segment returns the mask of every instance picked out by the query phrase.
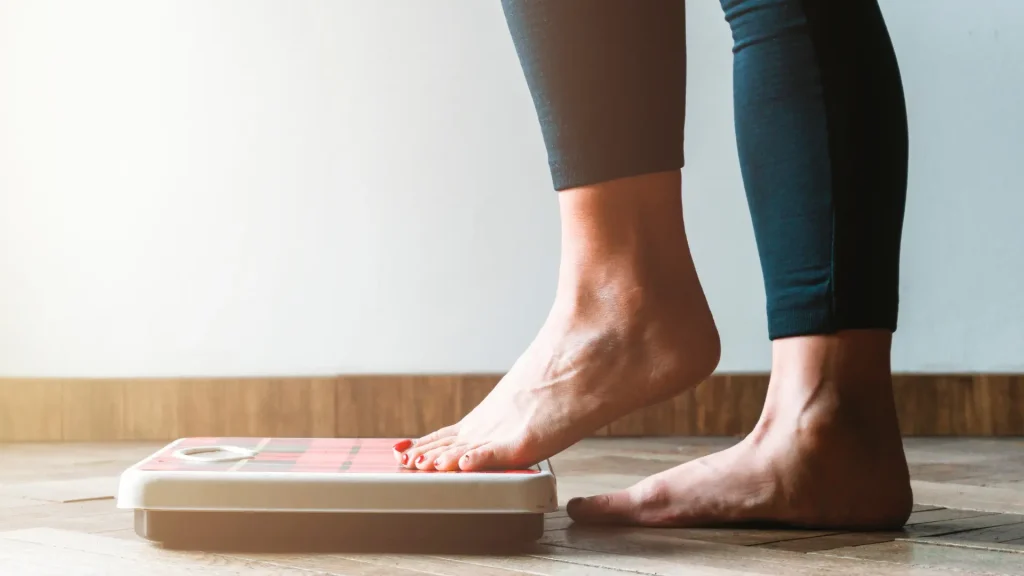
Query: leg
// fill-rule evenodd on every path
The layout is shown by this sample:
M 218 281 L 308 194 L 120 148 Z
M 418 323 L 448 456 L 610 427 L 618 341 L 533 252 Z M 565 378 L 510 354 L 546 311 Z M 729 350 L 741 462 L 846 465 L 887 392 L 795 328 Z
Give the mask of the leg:
M 595 7 L 589 0 L 504 0 L 503 5 L 541 123 L 555 187 L 559 192 L 562 232 L 561 263 L 555 303 L 539 334 L 492 393 L 459 423 L 418 440 L 414 446 L 396 445 L 397 459 L 422 469 L 467 470 L 519 467 L 548 458 L 627 412 L 668 398 L 706 378 L 716 366 L 719 354 L 718 334 L 691 259 L 683 226 L 680 171 L 682 166 L 685 83 L 685 20 L 682 0 L 604 0 Z
M 573 502 L 568 511 L 579 520 L 691 526 L 744 521 L 774 521 L 803 526 L 843 528 L 888 528 L 902 525 L 911 511 L 912 497 L 892 395 L 889 348 L 897 317 L 899 250 L 907 180 L 906 115 L 898 66 L 876 1 L 829 2 L 813 0 L 721 0 L 734 34 L 735 113 L 741 164 L 764 273 L 773 356 L 772 375 L 763 414 L 754 431 L 735 447 L 651 477 L 626 491 Z

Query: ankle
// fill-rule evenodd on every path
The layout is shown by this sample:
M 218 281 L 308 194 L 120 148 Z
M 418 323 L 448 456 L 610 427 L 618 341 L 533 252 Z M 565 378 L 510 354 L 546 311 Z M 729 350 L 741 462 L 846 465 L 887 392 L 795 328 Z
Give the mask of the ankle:
M 638 282 L 646 282 L 659 277 L 683 276 L 686 268 L 692 268 L 682 215 L 680 175 L 677 171 L 632 177 L 559 192 L 562 235 L 561 275 L 563 279 L 584 278 L 598 275 L 603 282 L 608 277 L 631 277 Z
M 673 171 L 626 178 L 559 192 L 562 229 L 562 249 L 555 309 L 556 318 L 578 325 L 580 320 L 602 331 L 615 333 L 617 339 L 647 350 L 646 354 L 668 359 L 687 351 L 686 374 L 679 377 L 683 380 L 703 379 L 716 367 L 720 354 L 719 335 L 691 257 L 683 222 L 680 172 Z
M 664 315 L 664 306 L 679 301 L 691 309 L 694 302 L 706 302 L 690 253 L 683 222 L 681 198 L 681 179 L 678 171 L 632 177 L 559 192 L 562 227 L 562 241 L 558 288 L 560 298 L 632 301 L 636 306 L 651 305 Z
M 886 331 L 865 331 L 843 331 L 833 335 L 819 335 L 782 339 L 774 341 L 772 373 L 761 419 L 758 425 L 760 434 L 773 426 L 796 427 L 816 434 L 836 430 L 866 427 L 885 436 L 899 435 L 893 398 L 890 359 L 891 334 Z
M 890 358 L 892 334 L 885 330 L 850 330 L 827 335 L 813 335 L 778 339 L 773 342 L 772 374 L 788 379 L 805 380 L 830 380 L 843 381 L 867 379 L 872 380 L 889 379 L 891 375 Z
M 886 330 L 856 330 L 827 335 L 815 335 L 780 339 L 773 342 L 772 375 L 769 396 L 803 397 L 810 401 L 816 396 L 821 396 L 820 400 L 833 400 L 847 404 L 875 403 L 888 398 L 891 402 L 892 388 L 890 357 L 892 334 Z

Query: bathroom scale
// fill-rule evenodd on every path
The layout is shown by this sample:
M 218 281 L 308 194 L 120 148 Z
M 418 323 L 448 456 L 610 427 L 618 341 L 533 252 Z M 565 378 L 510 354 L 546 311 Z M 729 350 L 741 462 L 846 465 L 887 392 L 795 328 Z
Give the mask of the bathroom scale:
M 281 548 L 383 545 L 399 548 L 417 544 L 496 544 L 534 541 L 543 534 L 543 514 L 557 509 L 556 479 L 548 461 L 524 470 L 481 472 L 448 472 L 409 470 L 396 463 L 392 448 L 399 438 L 180 438 L 126 470 L 120 477 L 117 508 L 134 510 L 136 533 L 143 538 L 170 547 L 208 548 L 235 547 Z

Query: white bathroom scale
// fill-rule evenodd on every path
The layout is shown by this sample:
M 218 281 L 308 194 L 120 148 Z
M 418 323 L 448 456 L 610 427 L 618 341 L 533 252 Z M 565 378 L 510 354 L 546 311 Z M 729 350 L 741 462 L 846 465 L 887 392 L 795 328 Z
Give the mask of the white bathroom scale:
M 396 464 L 392 447 L 400 439 L 288 438 L 237 438 L 181 438 L 126 470 L 120 478 L 117 507 L 135 510 L 135 531 L 140 537 L 172 547 L 217 548 L 223 546 L 290 547 L 295 544 L 330 546 L 349 543 L 404 544 L 421 542 L 482 543 L 511 543 L 537 540 L 543 533 L 543 514 L 557 509 L 556 480 L 548 462 L 523 470 L 484 472 L 443 472 L 410 470 Z

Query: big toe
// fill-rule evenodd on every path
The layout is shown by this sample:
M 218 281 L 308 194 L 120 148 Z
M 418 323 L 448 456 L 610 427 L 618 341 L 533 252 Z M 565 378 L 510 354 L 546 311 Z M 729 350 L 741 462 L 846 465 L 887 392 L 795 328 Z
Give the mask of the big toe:
M 567 512 L 574 521 L 583 524 L 610 524 L 633 525 L 665 525 L 667 519 L 670 515 L 669 507 L 671 503 L 668 494 L 667 488 L 657 479 L 653 477 L 644 480 L 628 489 L 589 497 L 571 499 L 567 505 Z
M 579 497 L 571 499 L 567 505 L 567 511 L 569 515 L 575 522 L 593 524 L 608 524 L 631 523 L 634 512 L 631 499 L 626 490 L 610 493 L 587 497 Z

